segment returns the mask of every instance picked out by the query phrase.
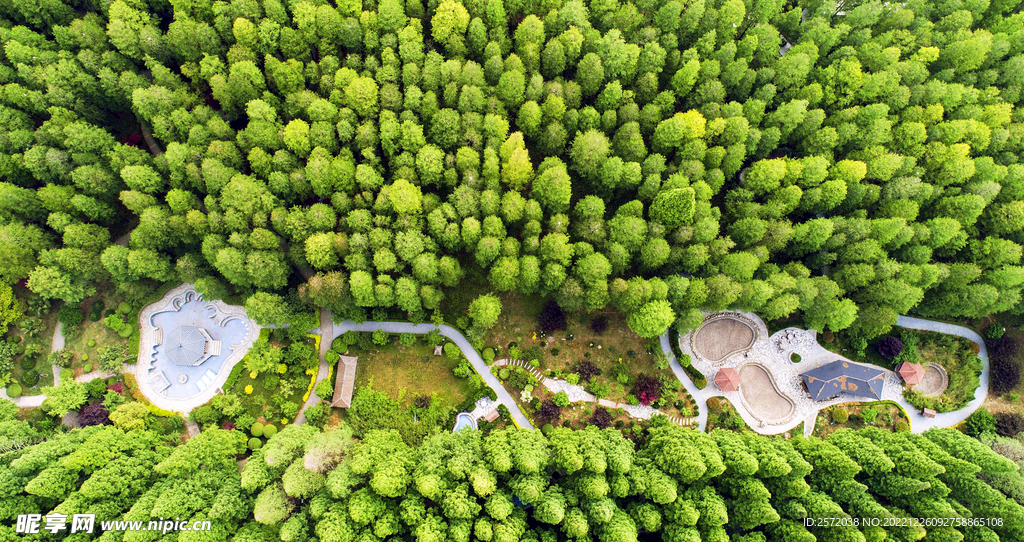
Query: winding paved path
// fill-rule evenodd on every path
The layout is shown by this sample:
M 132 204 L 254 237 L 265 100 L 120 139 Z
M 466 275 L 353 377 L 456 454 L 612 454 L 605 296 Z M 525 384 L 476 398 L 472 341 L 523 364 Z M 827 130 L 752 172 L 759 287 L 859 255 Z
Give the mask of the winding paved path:
M 913 433 L 919 433 L 935 428 L 950 427 L 958 424 L 965 420 L 985 402 L 989 386 L 989 358 L 984 341 L 979 334 L 968 328 L 951 324 L 904 316 L 900 316 L 897 321 L 897 326 L 918 330 L 935 332 L 963 337 L 979 345 L 980 349 L 978 355 L 982 363 L 982 369 L 974 398 L 967 406 L 952 412 L 938 414 L 932 419 L 921 414 L 920 410 L 912 405 L 900 394 L 896 401 L 907 413 Z M 728 397 L 711 383 L 702 390 L 697 389 L 674 355 L 668 333 L 660 337 L 661 348 L 669 360 L 671 369 L 693 398 L 699 409 L 697 420 L 698 429 L 707 430 L 707 400 L 712 397 Z M 803 420 L 805 435 L 811 435 L 818 410 L 801 419 L 795 419 L 782 426 L 759 427 L 758 421 L 747 412 L 741 401 L 733 401 L 737 411 L 754 431 L 769 434 L 780 433 Z M 856 398 L 844 397 L 840 402 L 856 402 Z M 820 408 L 828 408 L 832 403 L 822 403 Z M 836 357 L 842 357 L 837 354 L 830 354 Z M 710 380 L 711 375 L 705 375 Z
M 918 433 L 936 427 L 948 427 L 956 425 L 965 420 L 976 410 L 981 407 L 987 397 L 990 381 L 990 368 L 988 352 L 983 338 L 976 332 L 966 327 L 945 323 L 904 316 L 900 316 L 897 322 L 898 326 L 911 329 L 936 332 L 965 338 L 975 343 L 979 346 L 978 356 L 982 363 L 982 370 L 979 377 L 979 387 L 975 390 L 974 397 L 966 406 L 955 411 L 937 414 L 934 418 L 929 418 L 922 415 L 917 408 L 910 404 L 901 395 L 900 403 L 910 417 L 912 431 Z
M 663 351 L 669 362 L 670 368 L 678 379 L 693 398 L 698 410 L 696 418 L 696 423 L 697 429 L 706 430 L 707 426 L 707 399 L 717 394 L 707 387 L 703 390 L 698 389 L 674 355 L 671 345 L 668 332 L 667 332 L 660 337 L 660 343 Z
M 330 401 L 330 397 L 320 398 L 315 392 L 316 385 L 322 380 L 328 377 L 330 370 L 330 366 L 325 357 L 326 353 L 331 347 L 331 343 L 334 337 L 332 317 L 332 312 L 327 309 L 320 309 L 319 315 L 320 321 L 320 326 L 318 330 L 321 337 L 318 355 L 319 359 L 318 372 L 314 386 L 307 399 L 296 416 L 294 423 L 298 425 L 303 425 L 306 421 L 305 410 L 314 405 L 321 400 L 325 400 Z
M 466 338 L 457 330 L 447 325 L 437 326 L 430 324 L 416 324 L 405 322 L 373 322 L 357 323 L 346 321 L 333 326 L 333 333 L 330 337 L 324 336 L 321 340 L 330 343 L 334 338 L 343 334 L 347 331 L 372 332 L 380 328 L 389 333 L 401 333 L 424 334 L 436 329 L 440 331 L 441 335 L 453 341 L 462 351 L 486 384 L 496 392 L 499 402 L 505 405 L 518 426 L 530 429 L 534 428 L 527 417 L 521 411 L 513 398 L 504 388 Z

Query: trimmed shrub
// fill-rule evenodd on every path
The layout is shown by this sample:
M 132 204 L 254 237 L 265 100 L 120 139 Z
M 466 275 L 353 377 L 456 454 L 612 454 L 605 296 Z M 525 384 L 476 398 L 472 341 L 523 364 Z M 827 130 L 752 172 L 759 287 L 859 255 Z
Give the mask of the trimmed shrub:
M 92 372 L 93 368 L 93 365 L 88 363 L 84 365 L 83 370 L 86 373 Z
M 64 327 L 77 327 L 83 322 L 85 318 L 79 306 L 77 305 L 65 304 L 58 310 L 57 319 Z
M 126 302 L 120 302 L 117 307 L 117 313 L 122 315 L 126 315 L 132 312 L 132 307 Z
M 553 301 L 549 301 L 541 312 L 538 317 L 538 324 L 542 332 L 550 334 L 555 331 L 566 329 L 567 325 L 566 315 L 561 307 Z
M 848 421 L 849 417 L 848 411 L 844 408 L 840 407 L 836 407 L 831 411 L 832 420 L 836 423 L 844 423 Z
M 38 383 L 40 378 L 39 372 L 34 369 L 30 369 L 23 372 L 21 376 L 21 383 L 27 388 L 31 388 L 35 387 Z
M 89 339 L 87 343 L 88 347 L 95 347 L 96 343 L 97 342 L 93 339 Z
M 129 338 L 134 332 L 135 328 L 131 325 L 125 325 L 119 332 L 118 330 L 118 335 L 123 338 Z
M 32 355 L 26 355 L 21 358 L 19 362 L 20 367 L 24 370 L 34 369 L 36 364 L 37 360 L 36 356 Z
M 554 429 L 553 425 L 549 423 L 545 423 L 541 428 L 542 433 L 547 436 L 551 433 Z
M 83 353 L 81 356 L 82 361 L 87 361 L 89 360 L 89 356 L 88 353 Z
M 103 312 L 105 307 L 102 300 L 97 299 L 92 305 L 88 314 L 88 319 L 92 322 L 98 322 L 103 316 Z
M 799 354 L 794 352 L 795 353 L 792 353 L 790 358 L 792 363 L 800 363 L 802 360 L 802 358 Z
M 903 432 L 908 432 L 910 429 L 909 423 L 904 420 L 899 420 L 895 425 L 896 431 Z
M 986 327 L 984 331 L 986 339 L 994 340 L 1002 338 L 1006 330 L 1002 324 L 995 322 Z
M 254 451 L 259 450 L 262 446 L 262 442 L 260 438 L 253 437 L 248 440 L 247 445 L 249 449 Z
M 996 420 L 995 416 L 985 409 L 982 408 L 977 410 L 969 416 L 965 423 L 964 432 L 969 435 L 976 438 L 985 433 L 995 432 L 996 428 Z
M 250 434 L 255 437 L 259 437 L 264 435 L 264 424 L 258 422 L 254 422 L 250 428 Z
M 492 361 L 495 357 L 495 353 L 493 349 L 491 348 L 485 348 L 483 351 L 482 356 L 485 361 Z
M 904 346 L 901 340 L 893 336 L 886 336 L 878 343 L 877 348 L 880 355 L 887 358 L 892 359 L 899 355 L 903 350 Z
M 273 437 L 278 431 L 277 427 L 273 425 L 269 424 L 264 426 L 263 435 L 268 438 Z
M 591 418 L 590 423 L 601 429 L 605 429 L 611 425 L 612 417 L 607 408 L 603 407 L 598 407 Z
M 503 367 L 498 371 L 498 375 L 501 380 L 507 380 L 510 376 L 510 372 L 508 368 L 507 367 Z
M 23 390 L 21 386 L 17 383 L 12 383 L 7 386 L 6 390 L 7 396 L 13 399 L 21 396 Z

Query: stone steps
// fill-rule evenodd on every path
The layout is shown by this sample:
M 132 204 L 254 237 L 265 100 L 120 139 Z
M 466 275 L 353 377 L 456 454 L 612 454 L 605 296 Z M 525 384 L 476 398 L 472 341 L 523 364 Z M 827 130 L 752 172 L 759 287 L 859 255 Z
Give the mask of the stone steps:
M 528 361 L 519 359 L 513 360 L 501 359 L 494 362 L 500 366 L 509 366 L 520 367 L 526 370 L 535 378 L 539 381 L 543 381 L 544 375 L 536 368 L 531 365 Z

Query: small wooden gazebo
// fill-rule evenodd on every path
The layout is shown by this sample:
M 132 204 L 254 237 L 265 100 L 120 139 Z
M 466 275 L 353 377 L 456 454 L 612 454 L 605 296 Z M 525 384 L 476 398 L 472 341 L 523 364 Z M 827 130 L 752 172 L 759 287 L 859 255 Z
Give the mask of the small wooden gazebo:
M 337 368 L 336 381 L 334 387 L 334 393 L 331 403 L 331 407 L 350 408 L 354 389 L 354 383 L 358 358 L 351 356 L 340 356 Z
M 921 383 L 926 370 L 919 363 L 903 362 L 898 369 L 897 372 L 907 385 L 916 385 Z
M 727 367 L 719 370 L 716 375 L 714 380 L 716 385 L 723 391 L 738 391 L 740 384 L 740 377 L 738 372 L 735 368 Z

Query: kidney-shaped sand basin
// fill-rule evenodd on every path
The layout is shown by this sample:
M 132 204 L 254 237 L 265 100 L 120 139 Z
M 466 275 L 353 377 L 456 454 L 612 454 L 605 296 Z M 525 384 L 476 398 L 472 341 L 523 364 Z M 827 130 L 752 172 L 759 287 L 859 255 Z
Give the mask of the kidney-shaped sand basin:
M 777 422 L 786 420 L 791 416 L 795 409 L 793 401 L 779 393 L 770 375 L 762 366 L 755 364 L 747 364 L 740 368 L 739 373 L 741 382 L 740 391 L 748 408 L 756 417 L 766 422 Z
M 755 336 L 754 330 L 746 323 L 732 317 L 723 317 L 711 321 L 703 325 L 696 333 L 694 337 L 693 345 L 699 355 L 705 359 L 714 362 L 724 359 L 730 355 L 739 352 L 748 348 L 753 344 Z

